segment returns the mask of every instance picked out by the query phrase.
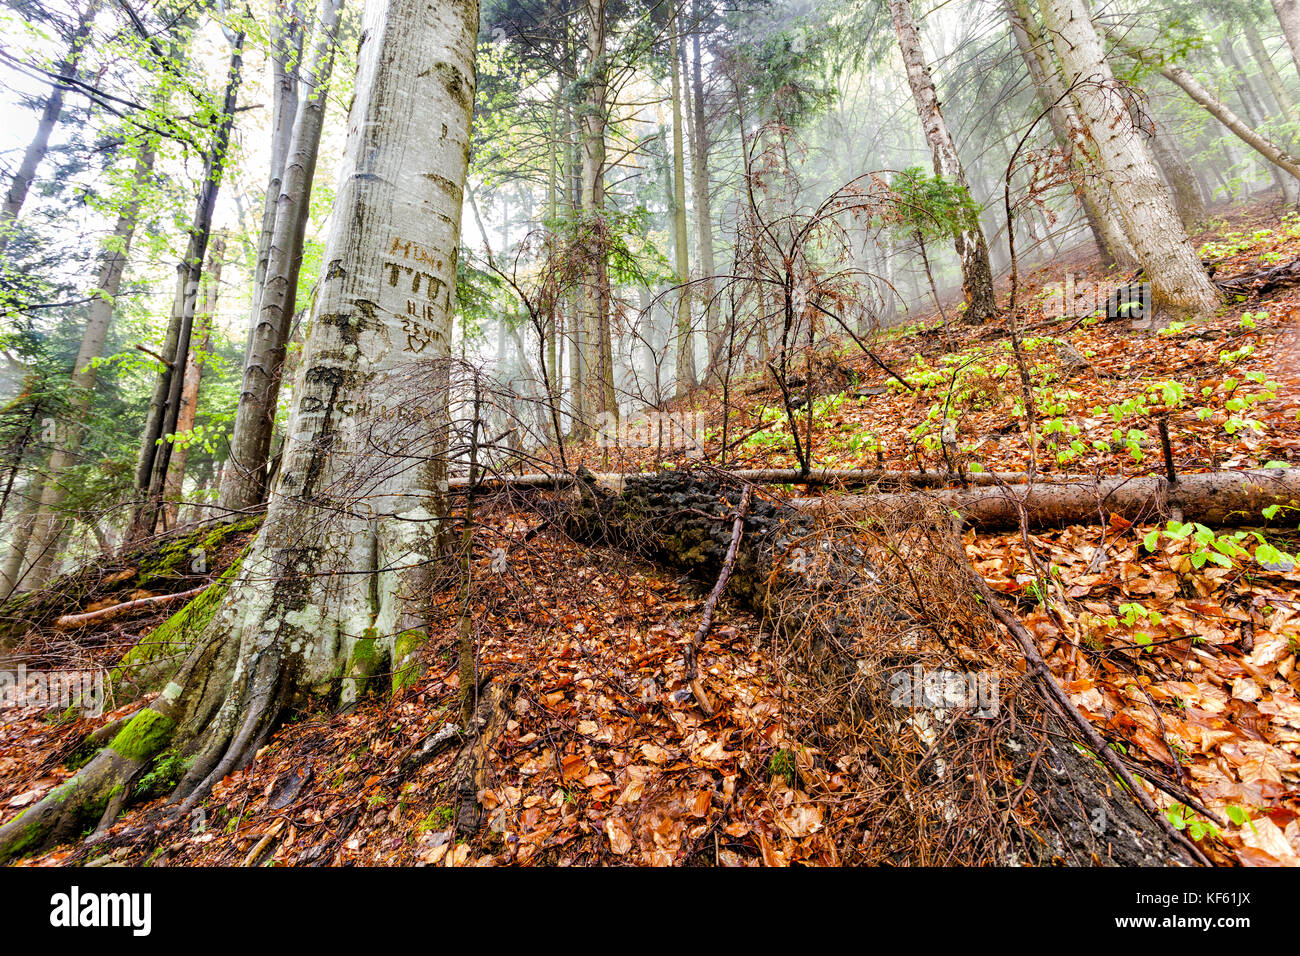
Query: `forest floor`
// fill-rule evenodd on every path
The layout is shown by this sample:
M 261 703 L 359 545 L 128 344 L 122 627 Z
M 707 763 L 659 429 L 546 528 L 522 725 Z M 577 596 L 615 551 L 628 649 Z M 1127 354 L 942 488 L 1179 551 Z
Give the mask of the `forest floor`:
M 724 601 L 703 653 L 704 681 L 718 712 L 706 719 L 686 689 L 683 653 L 701 615 L 703 587 L 628 556 L 574 544 L 521 510 L 486 510 L 475 540 L 473 613 L 482 673 L 516 693 L 479 781 L 485 820 L 469 840 L 455 838 L 457 755 L 454 750 L 412 767 L 414 746 L 456 716 L 458 694 L 453 613 L 443 633 L 431 633 L 423 678 L 395 699 L 368 698 L 349 712 L 308 711 L 283 727 L 250 767 L 221 781 L 196 819 L 170 820 L 160 799 L 133 808 L 99 844 L 62 847 L 29 862 L 187 865 L 615 863 L 737 865 L 916 861 L 894 845 L 862 783 L 872 770 L 865 754 L 809 741 L 810 708 L 761 621 Z M 965 532 L 966 555 L 992 588 L 1005 594 L 1076 706 L 1144 777 L 1161 778 L 1186 795 L 1186 804 L 1151 787 L 1154 801 L 1221 865 L 1300 865 L 1300 580 L 1296 518 L 1285 513 L 1232 532 L 1118 519 L 1027 534 Z M 1179 472 L 1300 464 L 1300 285 L 1227 307 L 1213 318 L 1144 328 L 1095 316 L 1045 317 L 1043 286 L 1072 270 L 1080 280 L 1115 284 L 1092 260 L 1067 258 L 1024 275 L 1020 294 L 1031 310 L 1023 330 L 1036 385 L 1037 465 L 1043 475 L 1147 475 L 1164 468 L 1155 422 L 1165 416 Z M 946 467 L 939 432 L 945 416 L 958 422 L 954 464 L 973 470 L 1023 471 L 1032 452 L 1005 325 L 944 329 L 933 319 L 873 337 L 872 351 L 915 388 L 900 386 L 849 342 L 821 361 L 812 411 L 816 466 L 937 470 Z M 70 775 L 66 762 L 87 732 L 113 718 L 55 720 L 38 709 L 0 709 L 0 812 L 10 816 Z M 1300 257 L 1300 220 L 1258 205 L 1225 211 L 1195 241 L 1222 278 Z M 777 388 L 756 375 L 729 385 L 728 466 L 787 467 L 797 463 Z M 42 666 L 113 662 L 174 609 L 67 633 L 42 620 L 28 640 Z M 690 466 L 690 453 L 599 447 L 591 441 L 568 454 L 597 472 Z M 722 390 L 713 387 L 670 409 L 703 413 L 711 458 L 721 447 Z M 123 600 L 138 578 L 105 566 L 96 600 Z M 209 575 L 238 553 L 238 537 L 224 546 Z M 1052 571 L 1045 589 L 1029 549 Z

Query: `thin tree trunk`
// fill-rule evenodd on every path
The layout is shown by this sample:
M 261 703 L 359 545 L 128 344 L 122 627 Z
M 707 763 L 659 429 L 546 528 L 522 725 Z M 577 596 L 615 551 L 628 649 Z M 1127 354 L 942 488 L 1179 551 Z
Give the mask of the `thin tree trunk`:
M 1169 186 L 1176 210 L 1185 229 L 1192 231 L 1205 217 L 1205 209 L 1194 173 L 1175 138 L 1164 124 L 1157 122 L 1150 141 L 1153 154 Z
M 305 81 L 311 87 L 311 94 L 299 100 L 279 193 L 264 283 L 244 364 L 242 388 L 229 448 L 229 461 L 219 494 L 219 511 L 232 518 L 263 502 L 267 491 L 267 468 L 290 328 L 295 309 L 305 232 L 310 215 L 309 201 L 316 167 L 343 0 L 322 0 L 317 15 L 317 35 Z
M 68 86 L 61 82 L 55 82 L 46 101 L 33 138 L 29 143 L 7 191 L 0 212 L 0 253 L 5 250 L 13 233 L 13 225 L 16 221 L 34 180 L 37 169 L 48 151 L 50 137 L 59 120 Z M 76 69 L 82 51 L 89 37 L 94 17 L 98 7 L 98 0 L 90 0 L 80 14 L 78 24 L 68 49 L 63 58 L 53 68 L 58 77 L 70 77 Z
M 32 569 L 22 582 L 24 589 L 42 588 L 52 576 L 56 565 L 56 542 L 65 529 L 66 519 L 61 510 L 65 492 L 62 474 L 76 460 L 83 436 L 83 426 L 90 411 L 96 379 L 94 360 L 102 356 L 116 306 L 116 300 L 129 260 L 129 253 L 140 216 L 144 192 L 153 173 L 156 154 L 154 136 L 146 133 L 139 147 L 130 195 L 121 207 L 110 239 L 104 243 L 86 325 L 71 376 L 72 394 L 65 427 L 49 459 L 43 488 L 39 494 L 39 509 L 32 523 L 26 547 L 33 560 Z
M 692 183 L 700 279 L 698 297 L 702 300 L 708 357 L 706 377 L 714 373 L 722 354 L 723 332 L 713 299 L 714 288 L 712 278 L 716 270 L 713 236 L 709 172 L 709 135 L 706 123 L 700 29 L 703 23 L 699 0 L 693 0 L 695 27 L 692 36 L 691 88 L 692 128 L 691 144 L 692 154 Z
M 676 398 L 682 398 L 697 383 L 692 328 L 689 259 L 685 180 L 681 69 L 679 22 L 675 17 L 672 41 L 671 68 L 672 123 L 673 215 L 676 280 L 678 284 L 676 312 Z
M 1178 313 L 1213 311 L 1221 298 L 1210 282 L 1183 229 L 1166 188 L 1139 132 L 1135 129 L 1084 0 L 1043 0 L 1040 6 L 1045 26 L 1052 38 L 1063 72 L 1064 83 L 1076 98 L 1102 170 L 1128 228 L 1128 236 L 1152 286 L 1153 303 Z
M 263 206 L 261 229 L 259 235 L 251 298 L 252 308 L 245 353 L 247 357 L 260 317 L 260 305 L 270 256 L 279 198 L 295 120 L 298 109 L 299 85 L 299 71 L 305 32 L 301 19 L 298 0 L 278 0 L 271 28 L 272 105 L 270 170 Z
M 195 324 L 198 348 L 191 349 L 187 358 L 176 433 L 182 436 L 192 431 L 195 424 L 199 396 L 206 359 L 211 340 L 211 330 L 219 300 L 221 276 L 226 252 L 226 238 L 218 233 L 211 241 L 208 253 L 208 262 L 203 275 L 204 298 L 201 310 L 196 317 Z M 174 529 L 178 523 L 190 443 L 182 442 L 173 452 L 165 486 L 166 525 Z
M 610 293 L 608 270 L 608 224 L 605 213 L 606 128 L 608 119 L 607 13 L 604 0 L 585 0 L 584 8 L 587 23 L 586 102 L 579 119 L 581 133 L 582 167 L 581 193 L 583 249 L 586 273 L 582 281 L 581 334 L 584 340 L 579 350 L 582 356 L 585 415 L 617 415 L 612 363 L 612 346 L 609 323 Z M 579 432 L 592 428 L 592 421 L 578 421 Z
M 935 174 L 969 192 L 969 185 L 943 115 L 929 69 L 924 57 L 910 0 L 889 0 L 889 5 L 915 107 L 932 152 Z M 977 324 L 993 316 L 997 310 L 987 243 L 977 215 L 971 214 L 954 238 L 963 277 L 963 290 L 967 307 L 963 315 L 964 322 Z
M 1246 38 L 1248 46 L 1277 105 L 1281 116 L 1285 120 L 1292 120 L 1295 115 L 1295 102 L 1287 90 L 1260 35 L 1256 24 L 1247 17 L 1243 17 L 1239 23 Z
M 142 493 L 142 500 L 133 518 L 131 536 L 136 537 L 152 534 L 161 511 L 164 485 L 172 449 L 168 436 L 176 431 L 185 364 L 189 351 L 200 280 L 218 193 L 223 176 L 243 66 L 242 55 L 245 34 L 239 33 L 234 40 L 222 110 L 208 153 L 185 256 L 178 268 L 178 287 L 164 353 L 169 364 L 159 376 L 151 403 L 136 474 L 137 489 Z

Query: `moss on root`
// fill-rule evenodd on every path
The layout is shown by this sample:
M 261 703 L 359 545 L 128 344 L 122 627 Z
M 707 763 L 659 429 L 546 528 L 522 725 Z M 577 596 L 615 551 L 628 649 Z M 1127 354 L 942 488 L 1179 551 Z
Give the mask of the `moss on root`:
M 394 641 L 392 691 L 395 696 L 414 685 L 421 675 L 423 668 L 417 658 L 417 653 L 428 641 L 428 635 L 424 630 L 414 629 L 400 633 Z
M 242 565 L 242 555 L 206 591 L 189 602 L 128 651 L 109 674 L 114 694 L 128 698 L 159 688 L 171 677 L 188 647 L 206 627 L 219 608 L 225 595 Z
M 152 709 L 145 709 L 139 714 L 114 738 L 109 747 L 118 754 L 128 759 L 141 762 L 146 761 L 165 748 L 170 739 L 176 723 L 170 718 Z

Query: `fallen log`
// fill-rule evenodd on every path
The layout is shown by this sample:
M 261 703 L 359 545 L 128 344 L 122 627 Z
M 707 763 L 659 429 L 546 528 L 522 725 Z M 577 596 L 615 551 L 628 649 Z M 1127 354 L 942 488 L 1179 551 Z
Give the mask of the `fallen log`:
M 888 859 L 902 863 L 939 860 L 955 864 L 994 863 L 1164 865 L 1200 862 L 1181 835 L 1169 833 L 1092 753 L 1089 740 L 1064 717 L 1040 679 L 1021 678 L 1024 671 L 999 665 L 1004 687 L 1015 682 L 1016 691 L 1002 696 L 1002 715 L 992 718 L 959 711 L 947 714 L 932 743 L 921 745 L 917 711 L 896 705 L 889 689 L 899 674 L 935 661 L 933 649 L 918 650 L 918 635 L 934 628 L 923 603 L 900 604 L 899 590 L 885 585 L 889 574 L 915 571 L 905 566 L 886 569 L 872 558 L 852 523 L 828 527 L 817 513 L 755 498 L 744 515 L 740 536 L 733 534 L 744 486 L 738 481 L 696 472 L 622 477 L 621 489 L 611 492 L 588 480 L 556 517 L 576 540 L 616 547 L 689 573 L 702 582 L 716 581 L 737 541 L 729 593 L 761 615 L 805 673 L 827 690 L 825 719 L 856 726 L 870 745 L 872 765 L 910 767 L 899 796 L 882 806 L 875 830 L 882 833 L 888 818 L 904 817 L 897 832 L 935 831 L 944 844 L 912 855 L 903 845 Z M 1022 654 L 1002 637 L 992 616 L 973 599 L 960 602 L 1006 653 Z M 952 591 L 971 589 L 963 551 L 953 562 Z M 791 553 L 812 552 L 817 573 L 792 570 Z M 889 762 L 900 746 L 925 749 L 923 760 Z M 936 533 L 954 538 L 941 519 Z
M 1040 528 L 1090 523 L 1116 516 L 1133 523 L 1158 521 L 1164 516 L 1178 516 L 1212 526 L 1262 525 L 1268 523 L 1262 512 L 1267 507 L 1300 508 L 1300 468 L 1217 472 L 1183 475 L 1173 483 L 1162 477 L 1112 478 L 1088 481 L 1070 480 L 974 489 L 948 489 L 925 492 L 928 498 L 959 514 L 966 525 L 985 530 L 1019 528 L 1021 507 L 1025 510 L 1030 526 Z M 793 499 L 792 506 L 812 511 L 828 508 L 852 510 L 865 505 L 878 506 L 904 502 L 906 495 L 877 494 Z
M 199 587 L 182 592 L 154 596 L 126 602 L 95 611 L 61 616 L 55 621 L 55 626 L 60 629 L 68 629 L 85 626 L 92 623 L 108 621 L 144 608 L 195 597 L 207 590 L 210 584 L 205 584 Z
M 1278 265 L 1222 280 L 1214 279 L 1214 284 L 1229 295 L 1256 296 L 1287 286 L 1300 283 L 1300 257 Z

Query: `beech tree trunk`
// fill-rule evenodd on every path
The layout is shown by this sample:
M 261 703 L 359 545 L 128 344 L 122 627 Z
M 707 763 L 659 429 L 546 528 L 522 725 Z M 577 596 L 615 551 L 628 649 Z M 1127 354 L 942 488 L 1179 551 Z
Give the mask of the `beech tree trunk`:
M 452 301 L 475 83 L 474 62 L 479 10 L 473 0 L 390 0 L 368 6 L 345 152 L 322 276 L 297 376 L 282 470 L 269 499 L 267 517 L 223 600 L 160 696 L 136 717 L 76 775 L 0 829 L 0 859 L 70 835 L 88 818 L 116 813 L 132 785 L 164 748 L 174 748 L 189 766 L 173 798 L 185 812 L 221 778 L 250 761 L 286 707 L 314 692 L 351 700 L 409 650 L 397 637 L 422 622 L 420 581 L 439 558 L 440 483 L 444 481 Z
M 1073 93 L 1099 163 L 1127 229 L 1134 251 L 1152 286 L 1152 303 L 1177 313 L 1211 312 L 1221 300 L 1202 267 L 1139 131 L 1135 129 L 1084 0 L 1045 0 L 1040 4 L 1044 25 L 1052 38 L 1066 88 Z
M 309 218 L 309 201 L 315 172 L 343 0 L 322 0 L 317 15 L 317 38 L 305 77 L 312 93 L 299 101 L 276 202 L 265 275 L 255 310 L 244 365 L 242 387 L 229 447 L 229 457 L 219 494 L 218 509 L 232 519 L 261 503 L 265 498 L 267 470 L 285 356 L 295 306 L 305 231 Z
M 909 0 L 889 0 L 889 5 L 915 107 L 932 152 L 935 174 L 969 192 L 969 185 L 942 112 L 932 78 L 921 47 L 919 34 Z M 967 307 L 962 318 L 967 323 L 980 323 L 997 313 L 987 241 L 977 215 L 972 214 L 954 238 L 963 277 L 963 290 Z

